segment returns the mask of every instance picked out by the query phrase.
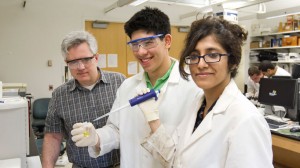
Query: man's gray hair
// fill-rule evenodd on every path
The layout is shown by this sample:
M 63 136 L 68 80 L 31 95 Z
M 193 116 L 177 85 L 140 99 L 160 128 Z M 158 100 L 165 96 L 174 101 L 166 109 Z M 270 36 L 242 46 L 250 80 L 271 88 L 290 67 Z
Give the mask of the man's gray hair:
M 94 36 L 88 32 L 86 31 L 73 31 L 66 35 L 62 42 L 61 47 L 61 51 L 62 55 L 66 61 L 66 59 L 70 49 L 78 46 L 83 43 L 87 43 L 88 44 L 90 49 L 93 54 L 96 54 L 98 50 L 98 47 L 97 42 Z

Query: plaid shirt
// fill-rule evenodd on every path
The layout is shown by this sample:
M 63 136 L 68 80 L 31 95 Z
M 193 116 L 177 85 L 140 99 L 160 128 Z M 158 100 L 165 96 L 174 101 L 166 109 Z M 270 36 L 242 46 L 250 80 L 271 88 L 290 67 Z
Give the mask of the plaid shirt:
M 114 102 L 116 93 L 118 88 L 126 77 L 120 73 L 108 72 L 100 70 L 101 76 L 92 90 L 81 87 L 77 81 L 73 79 L 58 87 L 52 94 L 52 98 L 50 102 L 46 120 L 45 132 L 52 133 L 62 133 L 67 142 L 67 153 L 69 161 L 76 165 L 91 168 L 98 168 L 110 166 L 119 163 L 119 150 L 115 150 L 98 158 L 93 158 L 89 156 L 88 149 L 87 147 L 76 147 L 71 138 L 71 132 L 73 124 L 80 122 L 90 122 L 94 119 L 109 112 Z M 96 128 L 100 128 L 106 124 L 107 117 L 92 123 Z

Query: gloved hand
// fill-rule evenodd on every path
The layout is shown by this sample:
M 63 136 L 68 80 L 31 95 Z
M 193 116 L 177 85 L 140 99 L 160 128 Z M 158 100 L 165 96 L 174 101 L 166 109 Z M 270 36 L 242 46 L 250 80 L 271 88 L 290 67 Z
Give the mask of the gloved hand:
M 153 121 L 159 119 L 159 114 L 158 107 L 162 98 L 162 92 L 160 92 L 156 101 L 155 98 L 152 98 L 137 105 L 139 106 L 139 107 L 143 112 L 148 122 Z M 146 88 L 144 89 L 142 89 L 138 94 L 138 95 L 142 95 L 147 93 L 150 92 L 150 89 Z
M 78 147 L 94 146 L 98 143 L 99 139 L 98 134 L 97 136 L 96 130 L 92 123 L 88 122 L 90 123 L 85 122 L 87 123 L 76 123 L 73 125 L 73 129 L 71 132 L 72 137 L 72 141 L 76 143 L 74 144 Z

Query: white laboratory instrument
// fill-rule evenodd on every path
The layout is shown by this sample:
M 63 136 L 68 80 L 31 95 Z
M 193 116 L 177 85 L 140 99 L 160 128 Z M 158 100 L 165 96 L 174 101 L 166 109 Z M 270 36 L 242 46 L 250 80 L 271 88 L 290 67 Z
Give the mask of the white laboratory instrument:
M 26 98 L 18 97 L 9 97 L 5 98 L 0 98 L 0 130 L 1 134 L 0 143 L 0 160 L 3 160 L 20 158 L 21 162 L 22 168 L 27 168 L 26 159 L 26 155 L 29 155 L 29 138 L 28 103 Z

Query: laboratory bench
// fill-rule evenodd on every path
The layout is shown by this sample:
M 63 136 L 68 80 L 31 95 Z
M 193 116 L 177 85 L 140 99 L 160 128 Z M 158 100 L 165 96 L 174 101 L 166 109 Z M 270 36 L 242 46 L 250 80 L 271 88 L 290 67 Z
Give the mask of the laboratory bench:
M 273 157 L 274 167 L 277 168 L 299 168 L 300 166 L 300 137 L 289 136 L 281 134 L 275 131 L 271 131 L 272 135 L 272 141 Z

